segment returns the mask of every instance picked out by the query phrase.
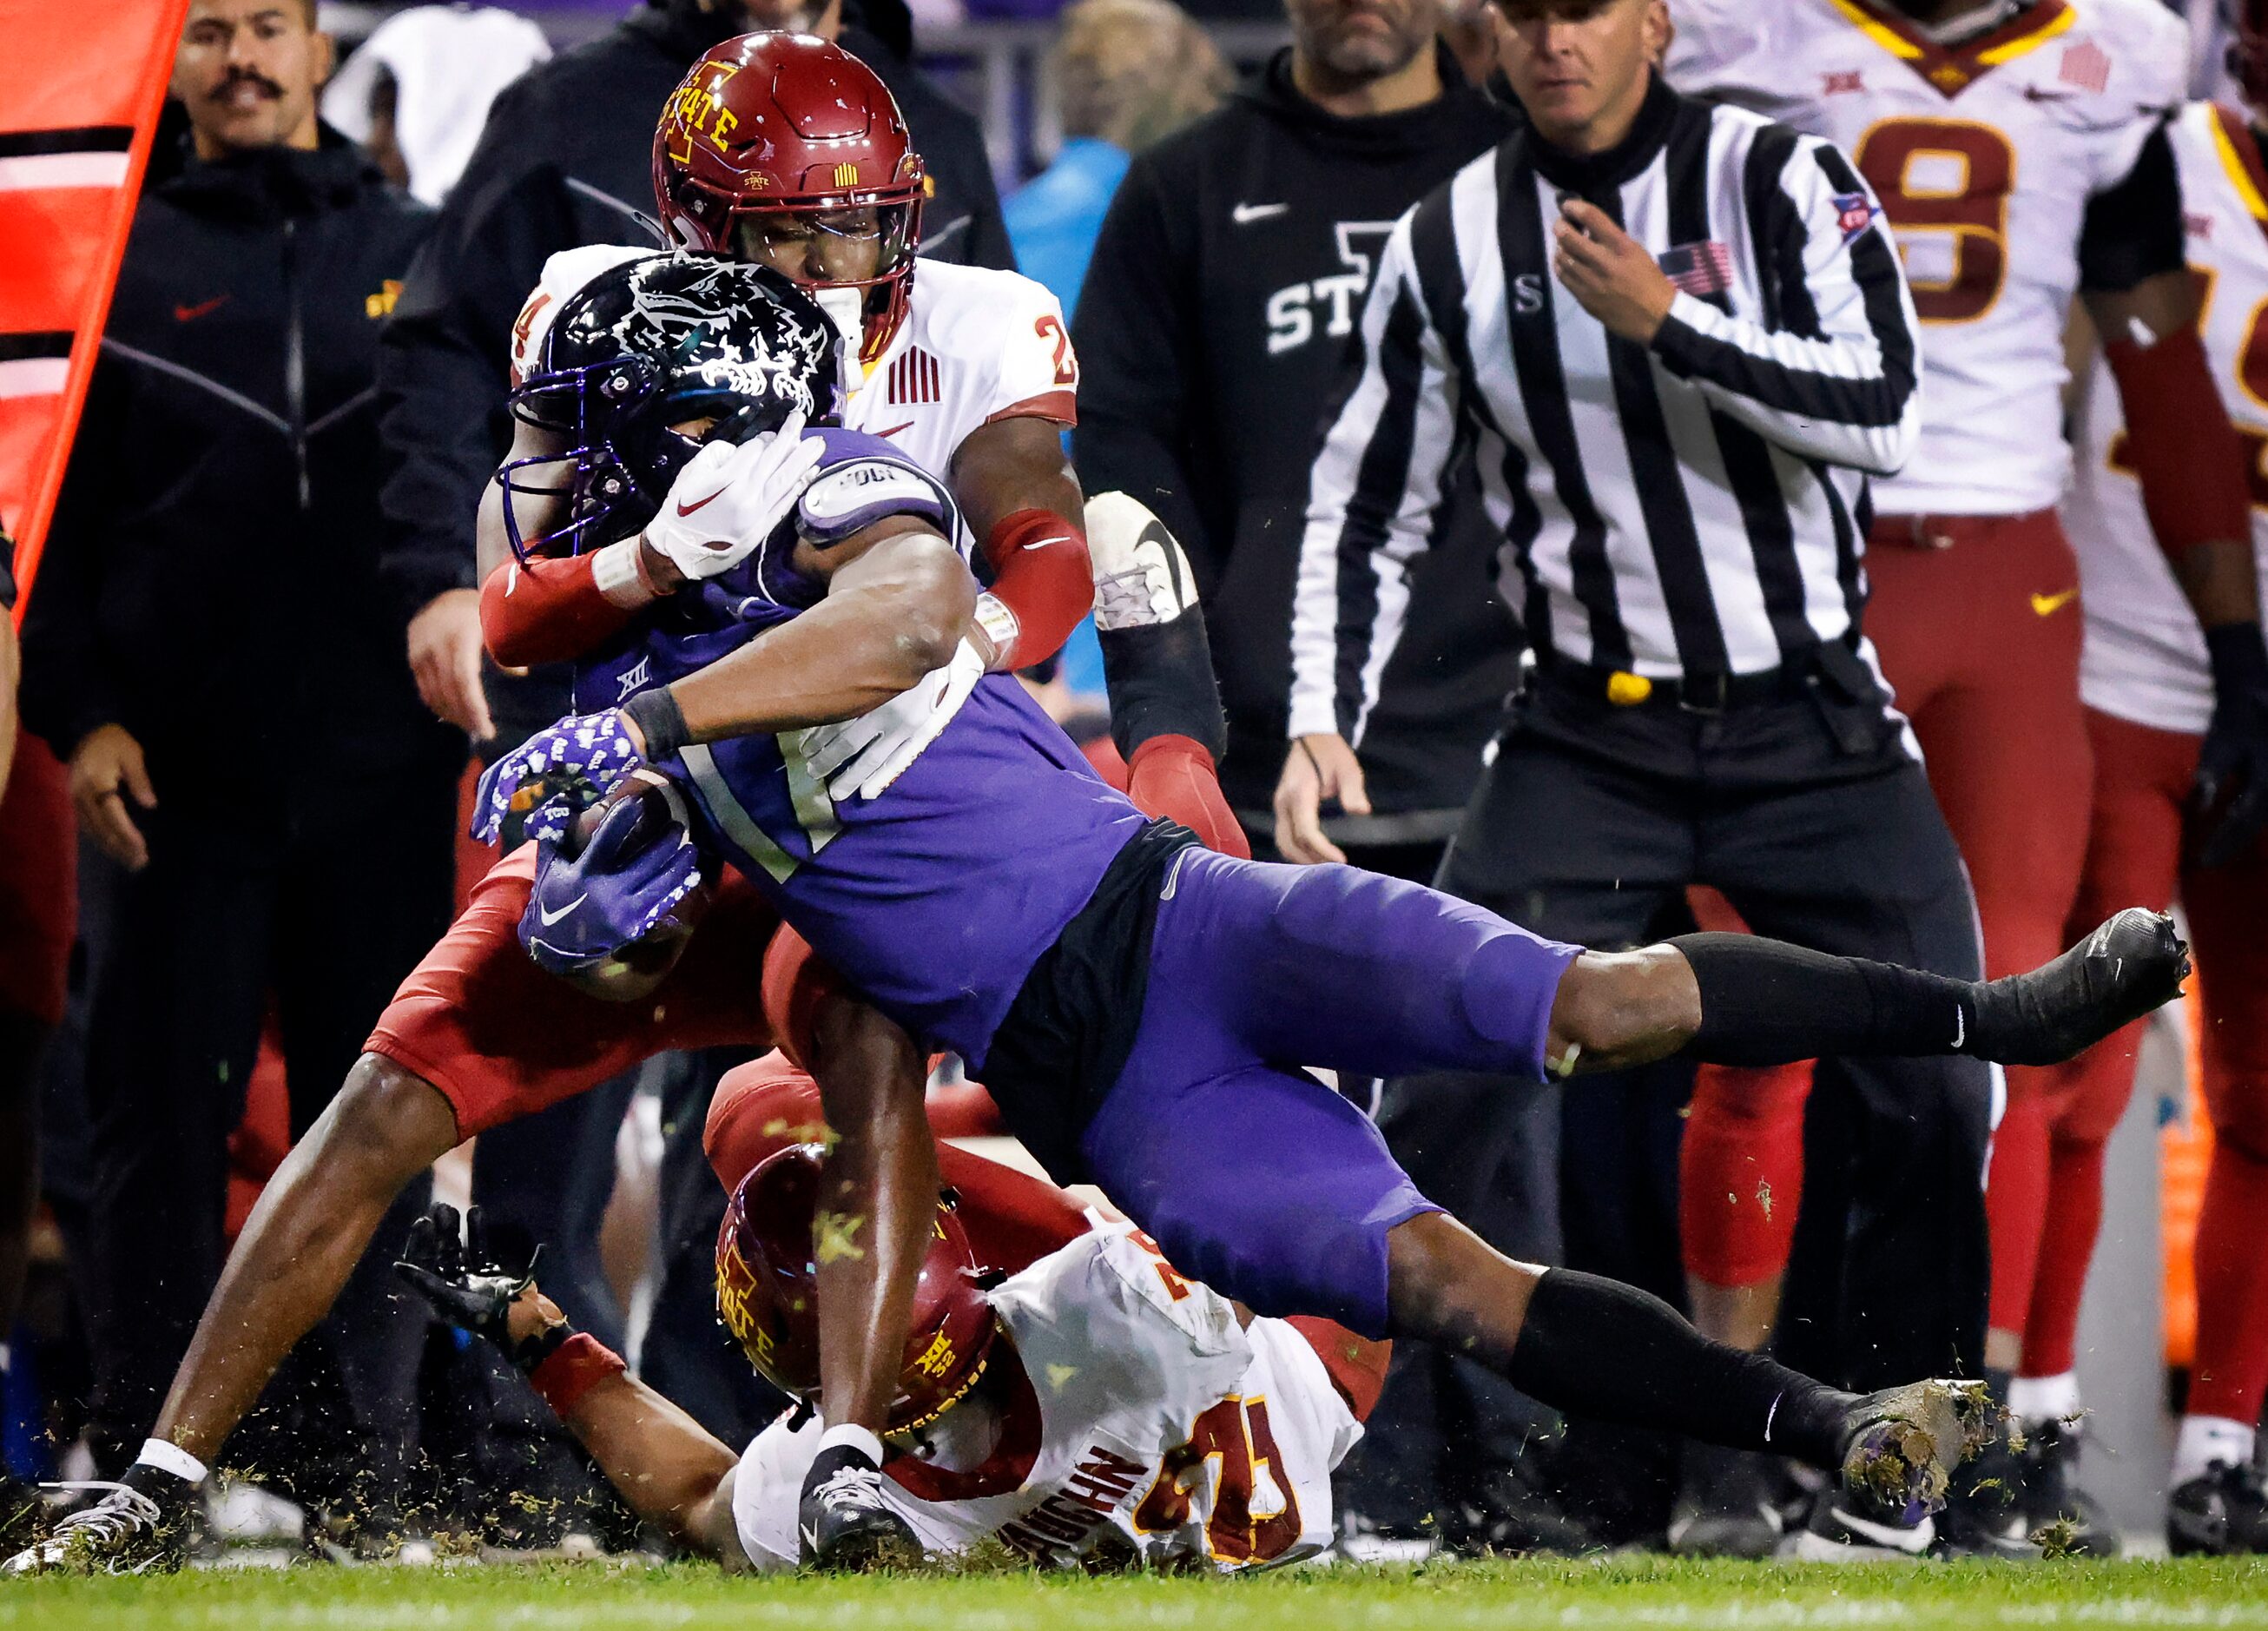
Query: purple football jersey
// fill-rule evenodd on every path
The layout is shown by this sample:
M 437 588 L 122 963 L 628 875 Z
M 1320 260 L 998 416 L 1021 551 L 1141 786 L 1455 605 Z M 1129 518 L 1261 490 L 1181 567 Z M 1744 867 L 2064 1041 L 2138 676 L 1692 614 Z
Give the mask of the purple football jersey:
M 1111 860 L 1147 823 L 1134 805 L 1096 777 L 1080 752 L 1011 676 L 991 675 L 983 679 L 939 737 L 878 797 L 836 801 L 787 739 L 755 735 L 692 747 L 664 764 L 689 786 L 709 839 L 759 887 L 821 956 L 915 1036 L 977 1063 L 1033 965 L 1090 897 Z M 576 672 L 576 710 L 602 710 L 697 670 L 818 601 L 824 587 L 792 570 L 793 524 L 732 571 L 658 605 Z M 867 434 L 829 428 L 821 473 L 895 467 L 873 487 L 887 491 L 897 474 L 919 471 L 887 442 Z M 909 497 L 909 512 L 931 501 Z

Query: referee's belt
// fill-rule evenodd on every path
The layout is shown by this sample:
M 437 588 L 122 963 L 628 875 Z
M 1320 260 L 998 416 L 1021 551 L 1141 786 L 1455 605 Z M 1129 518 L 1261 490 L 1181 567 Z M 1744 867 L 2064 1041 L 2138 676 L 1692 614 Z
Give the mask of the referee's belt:
M 1738 675 L 1720 674 L 1657 677 L 1573 661 L 1545 653 L 1537 653 L 1534 679 L 1556 690 L 1624 707 L 1675 705 L 1690 712 L 1713 714 L 1744 706 L 1788 700 L 1804 696 L 1810 678 L 1837 664 L 1826 648 L 1770 669 Z M 1855 653 L 1837 641 L 1830 649 L 1856 661 Z

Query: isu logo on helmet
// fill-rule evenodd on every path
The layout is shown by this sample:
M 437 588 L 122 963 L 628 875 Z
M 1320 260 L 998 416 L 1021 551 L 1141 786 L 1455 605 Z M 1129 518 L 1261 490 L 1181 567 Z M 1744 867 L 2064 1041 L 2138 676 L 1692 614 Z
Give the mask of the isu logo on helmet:
M 658 212 L 672 244 L 770 263 L 809 288 L 859 291 L 861 360 L 878 358 L 904 321 L 927 178 L 893 97 L 870 68 L 837 46 L 813 36 L 774 32 L 742 35 L 715 47 L 696 64 L 666 101 L 655 137 L 652 168 Z
M 857 1221 L 829 1215 L 820 1207 L 821 1147 L 807 1143 L 777 1152 L 757 1166 L 737 1187 L 719 1229 L 715 1252 L 718 1315 L 759 1374 L 797 1398 L 815 1401 L 819 1386 L 817 1263 L 854 1232 Z M 927 1424 L 969 1391 L 983 1373 L 997 1326 L 981 1284 L 983 1275 L 950 1198 L 940 1198 L 916 1286 L 910 1329 L 887 1428 L 898 1432 Z

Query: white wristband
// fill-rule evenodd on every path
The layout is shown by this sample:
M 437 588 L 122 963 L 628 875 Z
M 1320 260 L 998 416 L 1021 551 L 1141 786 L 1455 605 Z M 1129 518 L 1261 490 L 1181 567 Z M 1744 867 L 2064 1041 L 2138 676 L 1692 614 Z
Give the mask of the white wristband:
M 643 567 L 640 539 L 635 536 L 605 546 L 593 555 L 592 571 L 594 584 L 611 604 L 625 609 L 637 609 L 659 598 L 659 593 Z
M 1020 620 L 1012 608 L 994 593 L 987 591 L 979 594 L 972 619 L 990 642 L 995 653 L 989 669 L 997 673 L 1014 668 L 1015 647 L 1020 634 Z
M 836 1447 L 847 1447 L 858 1450 L 878 1466 L 884 1458 L 884 1448 L 879 1437 L 870 1429 L 852 1424 L 843 1424 L 826 1428 L 818 1448 L 820 1454 Z
M 170 1442 L 153 1437 L 146 1440 L 136 1458 L 137 1462 L 152 1465 L 194 1485 L 201 1484 L 208 1476 L 208 1470 L 203 1463 Z

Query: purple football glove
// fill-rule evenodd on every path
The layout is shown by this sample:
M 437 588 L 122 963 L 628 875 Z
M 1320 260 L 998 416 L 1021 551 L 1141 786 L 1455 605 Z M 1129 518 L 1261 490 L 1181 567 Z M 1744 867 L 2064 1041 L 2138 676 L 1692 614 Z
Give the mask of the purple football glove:
M 627 772 L 646 762 L 618 712 L 565 717 L 495 762 L 484 772 L 478 787 L 472 837 L 482 842 L 494 842 L 509 814 L 524 812 L 524 830 L 530 838 L 557 840 L 564 836 L 574 817 Z
M 665 923 L 703 879 L 703 854 L 693 838 L 681 793 L 650 775 L 598 816 L 597 828 L 579 852 L 573 854 L 556 838 L 539 838 L 536 879 L 519 929 L 521 944 L 538 965 L 553 975 L 571 978 L 598 968 Z

